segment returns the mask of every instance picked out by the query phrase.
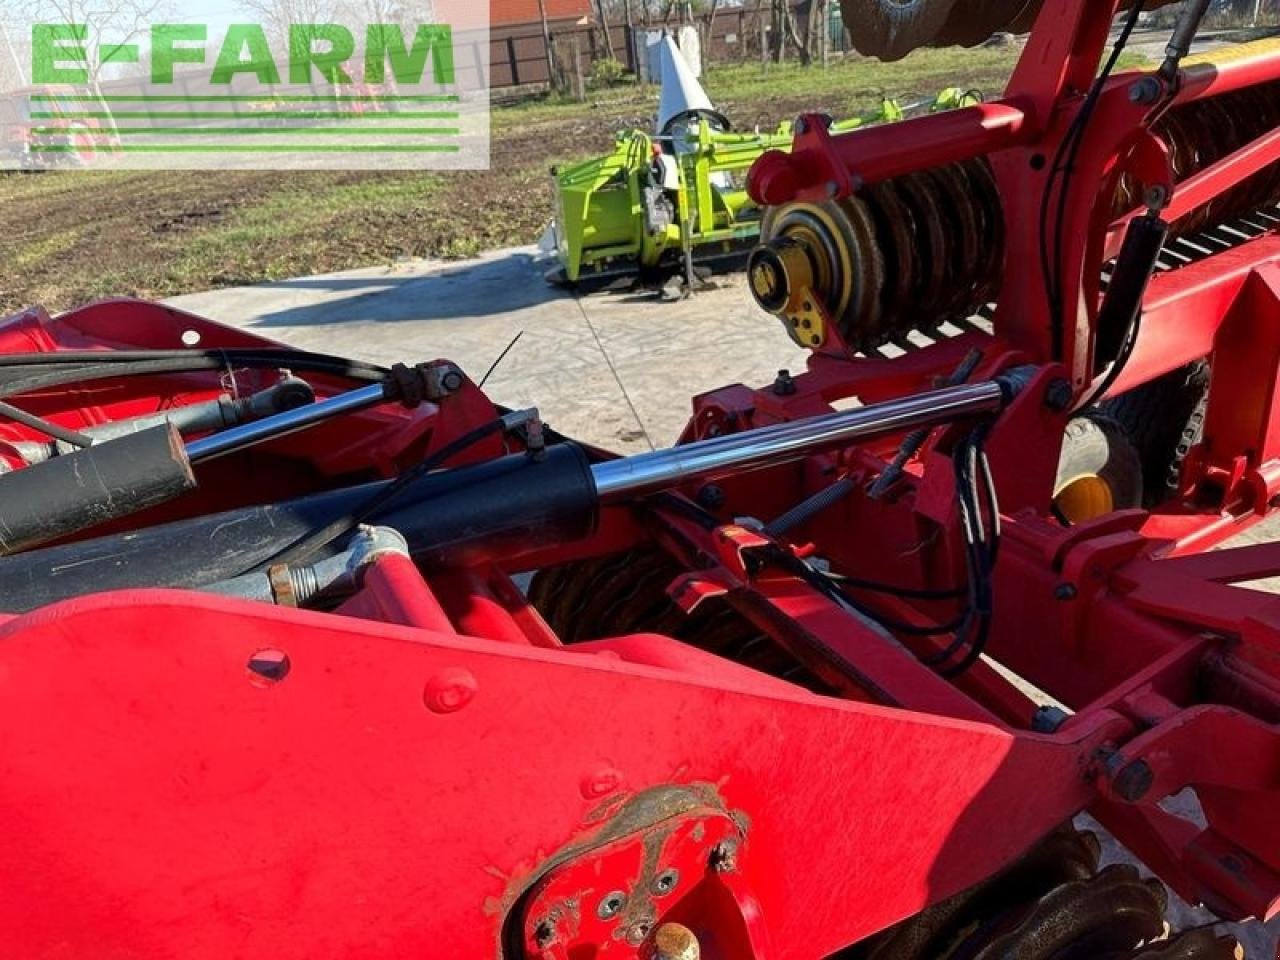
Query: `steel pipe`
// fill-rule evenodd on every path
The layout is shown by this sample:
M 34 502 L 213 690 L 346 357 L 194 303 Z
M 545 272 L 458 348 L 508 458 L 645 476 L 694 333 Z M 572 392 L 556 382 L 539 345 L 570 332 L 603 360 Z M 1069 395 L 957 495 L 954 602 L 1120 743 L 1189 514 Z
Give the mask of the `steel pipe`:
M 737 473 L 787 462 L 822 450 L 901 431 L 932 426 L 967 417 L 998 412 L 1004 405 L 1006 387 L 996 380 L 937 390 L 898 400 L 692 443 L 671 449 L 596 464 L 591 467 L 601 503 L 615 502 L 664 490 L 695 480 L 710 480 L 728 473 Z

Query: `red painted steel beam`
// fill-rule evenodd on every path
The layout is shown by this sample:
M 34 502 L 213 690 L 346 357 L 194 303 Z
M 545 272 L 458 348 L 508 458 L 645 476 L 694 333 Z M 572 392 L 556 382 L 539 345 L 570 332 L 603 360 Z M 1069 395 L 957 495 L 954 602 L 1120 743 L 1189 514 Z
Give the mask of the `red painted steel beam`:
M 1280 75 L 1280 40 L 1272 38 L 1215 51 L 1188 60 L 1181 73 L 1175 104 L 1181 104 L 1230 92 L 1274 80 Z
M 363 957 L 495 956 L 505 915 L 560 851 L 599 833 L 620 798 L 667 785 L 705 784 L 744 832 L 735 868 L 777 960 L 807 960 L 852 943 L 986 877 L 1093 798 L 1087 760 L 1128 726 L 1109 716 L 1082 719 L 1062 738 L 1017 735 L 995 726 L 945 719 L 626 662 L 591 651 L 554 651 L 174 592 L 139 591 L 72 601 L 0 627 L 0 747 L 6 781 L 0 812 L 9 828 L 0 851 L 0 870 L 23 879 L 0 902 L 0 950 L 9 955 L 172 955 L 253 960 L 332 955 L 358 943 Z M 289 671 L 273 682 L 245 668 L 264 647 L 288 655 Z M 605 875 L 593 897 L 629 878 Z
M 797 200 L 820 201 L 848 195 L 856 189 L 902 175 L 1005 149 L 1027 141 L 1034 133 L 1022 108 L 1012 102 L 994 102 L 832 136 L 819 115 L 802 117 L 791 153 L 768 151 L 753 164 L 747 185 L 752 198 L 761 205 L 777 205 Z

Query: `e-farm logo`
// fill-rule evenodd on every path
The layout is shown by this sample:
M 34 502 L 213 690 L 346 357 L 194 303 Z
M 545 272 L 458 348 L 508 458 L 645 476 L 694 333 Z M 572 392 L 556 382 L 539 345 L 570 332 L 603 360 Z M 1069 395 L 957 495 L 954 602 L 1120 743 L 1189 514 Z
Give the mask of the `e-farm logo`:
M 290 83 L 306 85 L 318 78 L 337 88 L 354 82 L 345 65 L 355 56 L 356 40 L 351 30 L 340 23 L 287 25 L 287 57 L 283 72 L 268 41 L 265 27 L 255 24 L 235 24 L 226 29 L 208 82 L 229 87 L 239 74 L 252 75 L 260 85 L 279 86 L 286 71 Z M 369 24 L 366 29 L 363 57 L 363 82 L 369 85 L 384 84 L 388 59 L 397 84 L 414 85 L 421 82 L 429 59 L 433 64 L 433 80 L 439 86 L 450 86 L 455 80 L 451 26 L 418 24 L 412 45 L 408 45 L 399 24 Z M 89 80 L 88 24 L 35 24 L 32 29 L 32 79 L 35 84 L 86 84 Z M 203 24 L 161 24 L 150 27 L 150 82 L 156 85 L 173 85 L 176 64 L 205 64 L 210 30 Z M 99 48 L 103 63 L 139 63 L 141 58 L 140 43 L 121 43 Z
M 31 22 L 23 59 L 10 36 L 0 37 L 14 61 L 26 60 L 26 70 L 0 72 L 0 166 L 45 169 L 85 167 L 471 169 L 488 167 L 487 8 L 478 17 L 471 0 L 438 0 L 427 4 L 429 21 L 336 15 L 298 23 L 275 16 L 264 22 L 155 22 L 112 31 L 92 22 Z

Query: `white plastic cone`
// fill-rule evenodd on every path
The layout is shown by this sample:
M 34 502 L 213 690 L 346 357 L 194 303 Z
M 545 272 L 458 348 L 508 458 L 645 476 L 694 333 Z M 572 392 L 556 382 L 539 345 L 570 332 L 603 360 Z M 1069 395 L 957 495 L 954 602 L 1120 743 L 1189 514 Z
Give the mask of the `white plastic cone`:
M 669 135 L 673 125 L 683 120 L 695 117 L 705 117 L 722 129 L 728 130 L 729 124 L 725 117 L 715 109 L 672 37 L 665 36 L 660 45 L 660 59 L 662 83 L 657 122 L 658 135 Z

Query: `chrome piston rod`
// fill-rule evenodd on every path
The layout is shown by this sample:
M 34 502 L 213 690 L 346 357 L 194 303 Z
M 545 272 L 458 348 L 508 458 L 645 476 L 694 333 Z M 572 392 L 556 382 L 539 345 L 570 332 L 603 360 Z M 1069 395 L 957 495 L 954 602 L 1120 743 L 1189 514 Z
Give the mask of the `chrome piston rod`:
M 984 381 L 925 393 L 837 413 L 687 444 L 680 447 L 594 464 L 592 470 L 601 503 L 619 502 L 698 480 L 708 481 L 720 476 L 783 463 L 852 442 L 996 412 L 1006 404 L 1009 391 L 1018 385 L 999 381 Z
M 339 416 L 368 409 L 388 401 L 387 387 L 380 383 L 357 389 L 323 400 L 301 406 L 261 420 L 230 428 L 187 444 L 187 453 L 191 463 L 200 463 L 265 441 L 282 437 Z

